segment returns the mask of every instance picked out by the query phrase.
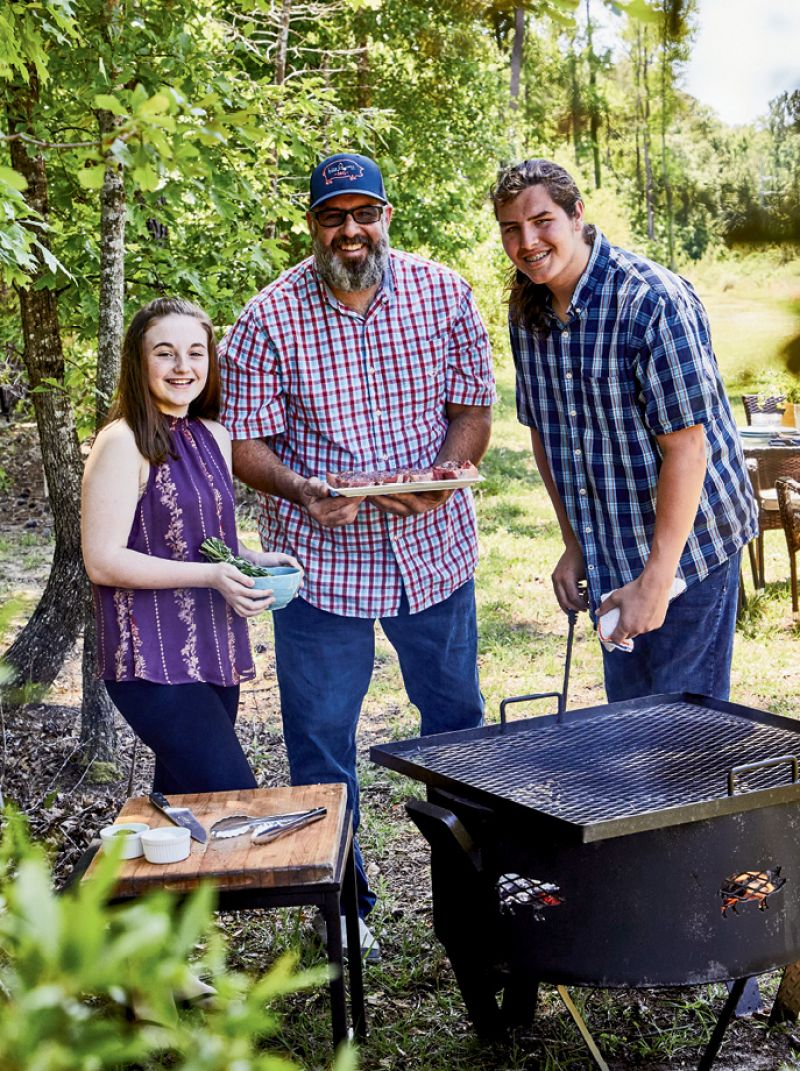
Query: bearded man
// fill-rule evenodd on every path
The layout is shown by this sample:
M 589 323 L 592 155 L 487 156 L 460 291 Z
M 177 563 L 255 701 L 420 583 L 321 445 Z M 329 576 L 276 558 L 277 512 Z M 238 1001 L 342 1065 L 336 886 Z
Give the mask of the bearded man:
M 261 494 L 260 534 L 263 548 L 292 553 L 306 568 L 300 596 L 274 616 L 276 661 L 285 738 L 293 784 L 346 782 L 356 827 L 360 821 L 355 738 L 362 703 L 373 673 L 376 618 L 397 653 L 408 697 L 420 712 L 423 735 L 476 726 L 482 720 L 483 704 L 477 672 L 477 636 L 473 577 L 477 558 L 476 521 L 469 489 L 362 497 L 336 496 L 323 479 L 330 471 L 424 469 L 447 460 L 480 462 L 489 442 L 494 385 L 488 337 L 467 282 L 441 264 L 389 249 L 388 233 L 393 211 L 376 162 L 355 153 L 340 153 L 323 160 L 311 174 L 308 219 L 314 254 L 280 276 L 249 302 L 221 346 L 225 423 L 232 434 L 234 473 Z M 359 850 L 355 854 L 362 947 L 378 959 L 377 945 L 363 921 L 375 902 Z

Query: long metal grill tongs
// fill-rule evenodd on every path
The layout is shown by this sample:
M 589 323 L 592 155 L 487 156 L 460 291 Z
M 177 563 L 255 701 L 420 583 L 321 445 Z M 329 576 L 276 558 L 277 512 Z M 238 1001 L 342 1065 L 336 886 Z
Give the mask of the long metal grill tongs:
M 253 843 L 259 844 L 266 843 L 286 833 L 294 831 L 320 819 L 326 815 L 327 809 L 322 806 L 311 810 L 268 816 L 253 817 L 246 815 L 231 815 L 216 822 L 210 829 L 210 836 L 213 840 L 233 838 L 250 832 Z

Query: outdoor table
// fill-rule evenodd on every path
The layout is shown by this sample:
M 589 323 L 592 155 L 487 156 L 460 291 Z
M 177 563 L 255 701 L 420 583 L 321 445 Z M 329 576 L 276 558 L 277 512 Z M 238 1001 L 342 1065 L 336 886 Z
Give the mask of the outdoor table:
M 203 882 L 211 882 L 218 891 L 218 911 L 289 906 L 316 905 L 326 920 L 333 1040 L 335 1046 L 348 1037 L 340 912 L 345 914 L 349 949 L 360 949 L 359 927 L 355 889 L 352 822 L 343 783 L 169 796 L 171 805 L 189 807 L 207 831 L 218 819 L 235 814 L 270 815 L 326 807 L 325 818 L 261 846 L 253 844 L 248 835 L 199 843 L 192 839 L 190 857 L 180 862 L 155 865 L 142 858 L 122 862 L 114 893 L 114 902 L 126 901 L 158 888 L 186 895 Z M 352 1024 L 355 1036 L 366 1036 L 361 955 L 357 953 L 348 956 Z M 146 796 L 127 799 L 116 820 L 146 822 L 153 828 L 171 823 L 152 806 Z M 91 879 L 98 845 L 93 845 L 75 869 L 84 871 L 82 881 Z
M 782 445 L 771 445 L 768 439 L 748 438 L 742 435 L 742 442 L 745 459 L 757 461 L 757 476 L 755 482 L 759 512 L 759 535 L 757 539 L 757 563 L 753 559 L 751 543 L 751 564 L 753 568 L 755 587 L 764 587 L 764 555 L 763 534 L 765 530 L 782 528 L 774 482 L 780 477 L 787 476 L 800 480 L 800 446 L 789 443 Z M 800 438 L 799 431 L 794 437 Z

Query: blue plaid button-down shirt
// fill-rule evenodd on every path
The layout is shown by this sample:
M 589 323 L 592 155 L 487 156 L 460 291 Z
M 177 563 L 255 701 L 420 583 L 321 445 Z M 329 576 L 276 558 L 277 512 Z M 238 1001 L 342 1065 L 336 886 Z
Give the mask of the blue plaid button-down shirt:
M 613 246 L 598 231 L 587 267 L 576 287 L 565 325 L 553 315 L 545 336 L 538 336 L 512 324 L 510 330 L 517 375 L 517 409 L 520 422 L 538 430 L 574 533 L 583 548 L 591 606 L 596 609 L 602 594 L 637 578 L 648 560 L 654 529 L 661 454 L 655 437 L 700 424 L 705 427 L 708 466 L 694 527 L 681 557 L 678 573 L 689 585 L 700 580 L 757 534 L 757 511 L 746 472 L 740 441 L 713 352 L 707 315 L 692 285 L 661 266 Z

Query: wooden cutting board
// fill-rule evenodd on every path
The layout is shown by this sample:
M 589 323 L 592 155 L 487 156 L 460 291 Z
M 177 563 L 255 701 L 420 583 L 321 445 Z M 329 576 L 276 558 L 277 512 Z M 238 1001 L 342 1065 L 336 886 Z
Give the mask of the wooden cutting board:
M 275 888 L 330 881 L 335 877 L 346 815 L 346 786 L 341 783 L 186 795 L 169 794 L 170 804 L 190 808 L 207 831 L 219 819 L 236 814 L 263 816 L 326 807 L 328 813 L 320 820 L 265 845 L 254 845 L 248 835 L 222 840 L 210 840 L 204 845 L 192 839 L 190 857 L 178 863 L 151 864 L 142 857 L 123 862 L 115 891 L 117 896 L 136 896 L 156 887 L 181 892 L 192 890 L 200 881 L 210 881 L 219 889 Z M 144 821 L 152 828 L 171 825 L 170 821 L 153 807 L 146 797 L 135 797 L 126 801 L 114 822 Z M 82 880 L 90 880 L 97 861 L 95 856 Z

